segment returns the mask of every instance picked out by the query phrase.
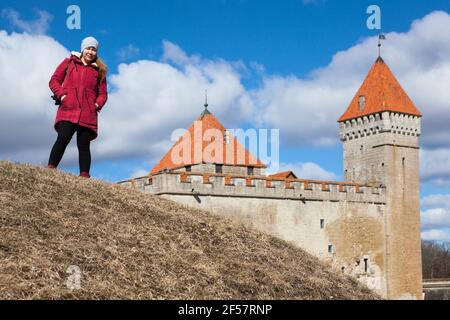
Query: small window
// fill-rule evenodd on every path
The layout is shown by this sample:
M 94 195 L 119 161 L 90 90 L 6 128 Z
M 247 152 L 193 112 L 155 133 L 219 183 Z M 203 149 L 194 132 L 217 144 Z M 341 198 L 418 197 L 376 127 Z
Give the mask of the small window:
M 367 273 L 368 271 L 368 260 L 366 257 L 364 260 L 364 272 Z
M 331 245 L 328 245 L 328 253 L 332 254 L 333 252 L 333 245 L 329 244 Z
M 218 173 L 223 173 L 223 165 L 221 164 L 216 164 L 215 167 L 215 172 Z
M 320 219 L 320 228 L 323 229 L 324 227 L 324 219 Z
M 191 166 L 189 165 L 185 167 L 186 172 L 191 172 Z
M 358 101 L 358 105 L 360 113 L 363 109 L 365 104 L 365 97 L 366 96 L 363 95 L 359 96 Z
M 254 175 L 254 168 L 252 167 L 247 167 L 247 175 Z

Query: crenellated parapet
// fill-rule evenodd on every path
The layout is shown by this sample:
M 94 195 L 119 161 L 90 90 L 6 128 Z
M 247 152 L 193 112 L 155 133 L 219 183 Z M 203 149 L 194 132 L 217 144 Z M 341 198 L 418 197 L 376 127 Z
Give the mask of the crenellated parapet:
M 395 134 L 407 136 L 420 136 L 421 132 L 420 117 L 415 115 L 411 115 L 395 112 L 386 111 L 347 120 L 340 123 L 340 137 L 341 141 L 346 141 L 387 132 L 391 132 Z
M 363 184 L 347 182 L 320 181 L 314 180 L 272 178 L 264 176 L 256 176 L 217 174 L 194 172 L 178 172 L 170 171 L 119 182 L 121 186 L 157 195 L 168 194 L 214 196 L 250 198 L 285 199 L 307 201 L 342 201 L 376 203 L 385 204 L 385 188 Z

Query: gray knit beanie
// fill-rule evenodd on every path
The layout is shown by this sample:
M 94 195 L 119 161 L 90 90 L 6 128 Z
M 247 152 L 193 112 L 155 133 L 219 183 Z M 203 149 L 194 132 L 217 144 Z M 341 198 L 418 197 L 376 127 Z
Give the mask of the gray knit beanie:
M 98 49 L 99 45 L 98 41 L 93 37 L 89 36 L 91 37 L 86 37 L 86 38 L 82 40 L 81 47 L 81 51 L 82 53 L 84 49 L 90 47 L 96 47 L 94 48 Z

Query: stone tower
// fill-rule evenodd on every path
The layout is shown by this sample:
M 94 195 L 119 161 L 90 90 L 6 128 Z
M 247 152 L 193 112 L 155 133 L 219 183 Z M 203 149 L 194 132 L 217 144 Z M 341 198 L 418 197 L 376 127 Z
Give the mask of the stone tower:
M 385 239 L 384 270 L 386 282 L 386 297 L 392 299 L 413 298 L 422 299 L 422 270 L 421 261 L 419 183 L 419 143 L 421 115 L 380 56 L 374 64 L 345 112 L 338 120 L 340 127 L 340 138 L 343 143 L 344 165 L 344 175 L 346 180 L 376 186 L 386 186 L 386 211 L 384 218 L 384 235 Z

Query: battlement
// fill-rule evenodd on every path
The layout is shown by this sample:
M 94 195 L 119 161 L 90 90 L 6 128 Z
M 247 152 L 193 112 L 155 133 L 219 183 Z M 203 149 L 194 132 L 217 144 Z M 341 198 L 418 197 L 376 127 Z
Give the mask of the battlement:
M 121 186 L 157 195 L 168 194 L 203 196 L 214 196 L 279 199 L 322 201 L 344 201 L 378 203 L 385 204 L 385 188 L 356 183 L 346 182 L 319 181 L 315 180 L 271 178 L 264 176 L 231 175 L 223 174 L 216 174 L 197 172 L 178 172 L 170 171 L 119 182 Z
M 420 117 L 414 115 L 402 114 L 403 113 L 385 111 L 385 112 L 373 114 L 349 120 L 344 121 L 340 123 L 340 137 L 341 141 L 344 141 L 356 139 L 367 136 L 379 134 L 385 132 L 391 132 L 395 134 L 407 136 L 420 136 L 421 132 Z

